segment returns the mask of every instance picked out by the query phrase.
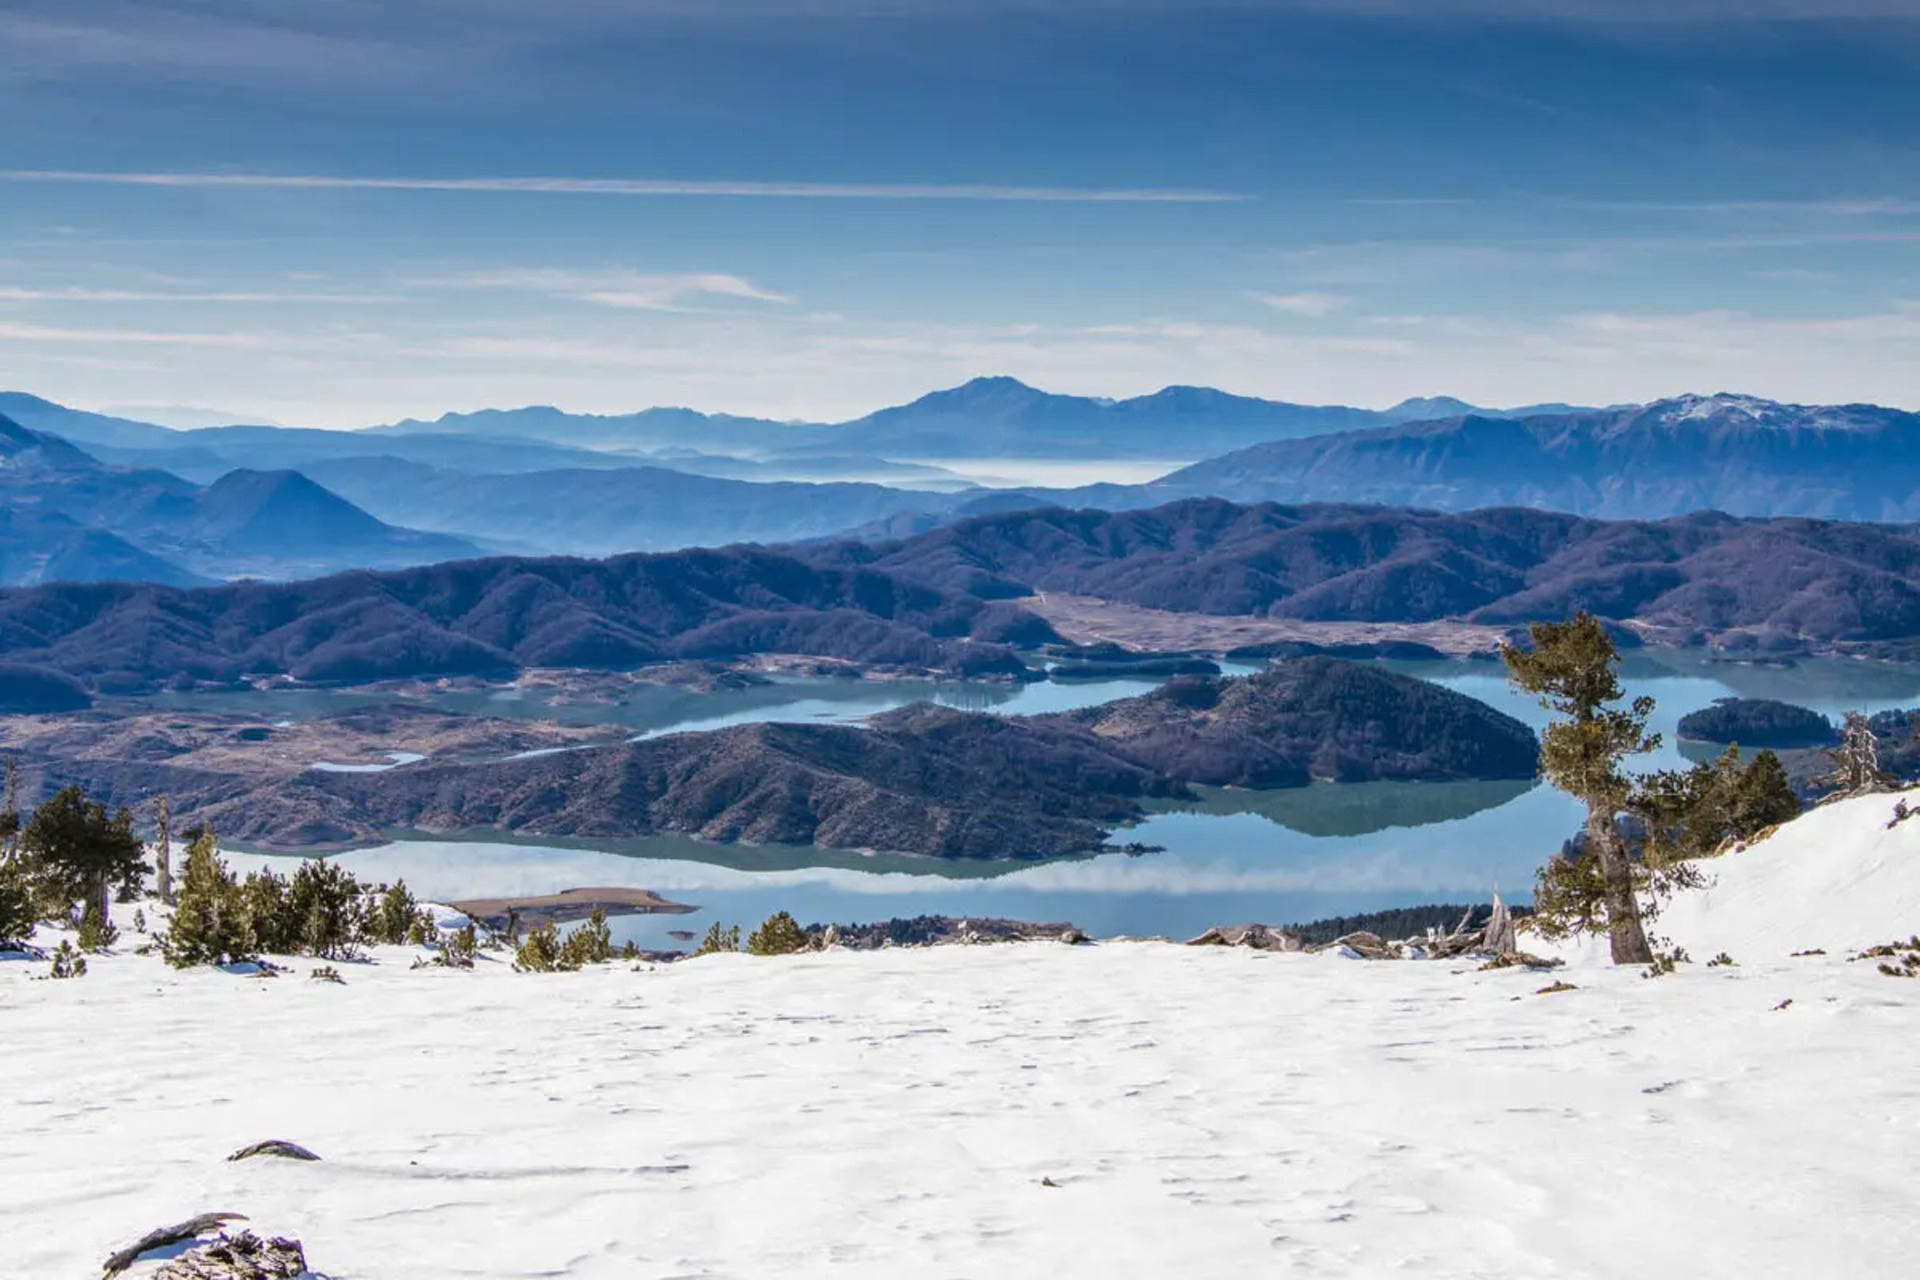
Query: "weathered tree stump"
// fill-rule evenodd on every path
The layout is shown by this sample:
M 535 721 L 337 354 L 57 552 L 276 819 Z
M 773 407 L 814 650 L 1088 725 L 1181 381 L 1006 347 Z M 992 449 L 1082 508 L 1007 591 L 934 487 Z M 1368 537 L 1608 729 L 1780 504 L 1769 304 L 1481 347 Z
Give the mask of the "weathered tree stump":
M 142 1255 L 151 1251 L 220 1231 L 225 1223 L 248 1220 L 244 1214 L 215 1212 L 202 1214 L 181 1223 L 155 1229 L 131 1245 L 108 1258 L 104 1265 L 104 1274 L 109 1277 L 127 1269 Z
M 1190 940 L 1186 945 L 1244 947 L 1257 950 L 1285 952 L 1302 950 L 1300 937 L 1284 930 L 1272 928 L 1263 924 L 1254 923 L 1234 926 L 1217 926 Z

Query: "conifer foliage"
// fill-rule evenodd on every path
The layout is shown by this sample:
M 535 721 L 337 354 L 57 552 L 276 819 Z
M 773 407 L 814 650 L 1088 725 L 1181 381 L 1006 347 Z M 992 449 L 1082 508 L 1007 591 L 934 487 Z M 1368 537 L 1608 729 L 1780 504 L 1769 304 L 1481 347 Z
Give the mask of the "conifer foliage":
M 1781 762 L 1772 751 L 1763 751 L 1743 767 L 1737 744 L 1710 763 L 1698 763 L 1690 769 L 1653 773 L 1639 780 L 1627 807 L 1647 825 L 1649 861 L 1713 857 L 1727 841 L 1745 839 L 1797 816 L 1801 806 Z
M 554 924 L 545 923 L 529 931 L 516 948 L 514 965 L 518 971 L 539 973 L 559 971 L 562 967 L 562 945 Z
M 163 953 L 176 966 L 231 963 L 265 954 L 306 954 L 329 960 L 354 958 L 362 944 L 405 940 L 425 916 L 403 883 L 370 891 L 345 869 L 323 859 L 302 862 L 289 879 L 265 868 L 238 880 L 220 857 L 213 832 L 203 829 L 193 837 L 177 887 L 177 903 L 172 926 L 159 938 Z
M 748 937 L 747 952 L 757 956 L 769 956 L 789 954 L 806 950 L 808 946 L 808 936 L 787 911 L 780 911 L 771 916 Z
M 1513 683 L 1561 717 L 1542 733 L 1541 771 L 1552 784 L 1586 804 L 1590 868 L 1580 871 L 1582 893 L 1598 892 L 1586 921 L 1606 927 L 1614 963 L 1649 963 L 1652 957 L 1635 891 L 1635 874 L 1617 821 L 1632 792 L 1623 767 L 1624 758 L 1656 749 L 1660 739 L 1646 728 L 1654 703 L 1646 696 L 1620 706 L 1624 693 L 1618 677 L 1619 656 L 1611 638 L 1597 620 L 1583 612 L 1566 623 L 1533 623 L 1531 650 L 1509 647 L 1502 652 Z
M 352 958 L 357 953 L 366 914 L 361 886 L 350 872 L 322 858 L 301 863 L 291 882 L 288 907 L 299 926 L 300 950 L 324 959 Z
M 590 917 L 562 939 L 554 923 L 544 923 L 529 932 L 516 949 L 515 968 L 525 972 L 572 972 L 592 964 L 602 964 L 612 959 L 614 954 L 610 930 L 604 910 L 596 908 Z
M 31 880 L 17 844 L 22 824 L 16 802 L 14 762 L 8 760 L 4 801 L 0 801 L 0 951 L 24 943 L 32 933 L 36 922 Z
M 1535 891 L 1534 926 L 1551 939 L 1574 933 L 1607 933 L 1615 963 L 1655 963 L 1645 928 L 1672 892 L 1706 883 L 1696 861 L 1716 855 L 1730 840 L 1746 839 L 1796 816 L 1801 804 L 1777 755 L 1763 750 L 1743 767 L 1738 746 L 1731 746 L 1713 762 L 1631 778 L 1623 769 L 1625 757 L 1656 748 L 1659 738 L 1645 731 L 1654 701 L 1642 696 L 1623 708 L 1613 643 L 1596 621 L 1583 614 L 1567 623 L 1534 625 L 1532 652 L 1506 651 L 1514 682 L 1564 717 L 1543 733 L 1542 770 L 1550 781 L 1588 805 L 1583 847 L 1551 860 L 1539 873 Z M 1647 834 L 1638 849 L 1630 849 L 1619 822 L 1622 812 L 1637 818 Z
M 741 943 L 740 927 L 736 925 L 724 927 L 716 921 L 710 928 L 698 949 L 694 952 L 694 956 L 739 952 Z
M 18 839 L 37 889 L 43 914 L 64 915 L 79 903 L 83 916 L 96 915 L 96 930 L 105 931 L 114 895 L 127 902 L 139 894 L 147 869 L 144 844 L 134 832 L 132 814 L 124 808 L 110 813 L 104 804 L 91 798 L 78 786 L 69 786 L 37 808 Z
M 203 828 L 192 838 L 185 856 L 185 866 L 176 887 L 176 906 L 171 926 L 158 938 L 163 956 L 175 967 L 228 964 L 247 959 L 254 954 L 253 932 L 240 886 L 219 855 L 217 841 L 211 830 Z

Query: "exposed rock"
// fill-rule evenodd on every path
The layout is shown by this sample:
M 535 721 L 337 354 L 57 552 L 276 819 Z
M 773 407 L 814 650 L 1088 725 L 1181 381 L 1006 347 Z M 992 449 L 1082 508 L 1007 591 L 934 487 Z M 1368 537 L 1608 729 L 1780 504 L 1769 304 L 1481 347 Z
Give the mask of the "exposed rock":
M 165 1263 L 156 1273 L 155 1280 L 290 1280 L 308 1273 L 303 1248 L 299 1241 L 280 1237 L 262 1239 L 248 1230 L 230 1237 L 223 1234 L 219 1240 L 193 1249 Z
M 1480 967 L 1484 970 L 1494 970 L 1510 968 L 1525 968 L 1535 970 L 1546 970 L 1560 967 L 1565 963 L 1561 959 L 1535 956 L 1529 953 L 1516 951 L 1496 956 Z
M 896 947 L 1064 940 L 1068 934 L 1085 935 L 1069 923 L 1032 923 L 993 918 L 957 918 L 937 916 L 919 916 L 866 924 L 809 926 L 806 931 L 816 948 L 831 931 L 836 944 L 855 950 L 870 950 Z
M 306 1161 L 318 1161 L 320 1157 L 302 1146 L 285 1140 L 272 1139 L 258 1142 L 242 1148 L 228 1157 L 228 1162 L 236 1162 L 259 1156 L 271 1156 Z

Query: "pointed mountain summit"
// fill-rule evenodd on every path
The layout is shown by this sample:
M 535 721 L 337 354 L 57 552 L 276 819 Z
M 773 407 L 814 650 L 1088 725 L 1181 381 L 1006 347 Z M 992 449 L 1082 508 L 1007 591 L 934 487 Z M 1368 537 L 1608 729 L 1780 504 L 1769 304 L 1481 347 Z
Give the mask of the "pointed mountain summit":
M 304 555 L 319 545 L 350 547 L 378 544 L 392 537 L 396 530 L 298 472 L 238 470 L 222 476 L 197 497 L 192 515 L 178 530 L 181 535 L 212 542 L 274 553 L 291 550 Z

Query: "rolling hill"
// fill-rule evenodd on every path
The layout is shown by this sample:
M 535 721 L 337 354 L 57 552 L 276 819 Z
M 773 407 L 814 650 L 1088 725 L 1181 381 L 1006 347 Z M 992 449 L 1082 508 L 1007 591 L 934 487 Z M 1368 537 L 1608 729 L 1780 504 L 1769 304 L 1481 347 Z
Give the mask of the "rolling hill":
M 1890 654 L 1911 648 L 1920 632 L 1920 530 L 1911 527 L 1790 519 L 1741 519 L 1710 513 L 1659 521 L 1603 521 L 1515 507 L 1459 513 L 1341 505 L 1243 505 L 1197 498 L 1144 511 L 1042 510 L 973 518 L 903 541 L 873 545 L 843 541 L 809 553 L 821 562 L 869 567 L 953 591 L 1006 600 L 1044 591 L 1093 596 L 1173 611 L 1325 621 L 1403 622 L 1454 618 L 1505 627 L 1587 611 L 1634 626 L 1652 640 L 1786 651 L 1833 646 Z
M 244 582 L 194 590 L 127 584 L 61 584 L 0 592 L 0 659 L 63 671 L 102 691 L 152 689 L 170 681 L 230 684 L 245 675 L 288 675 L 301 680 L 355 682 L 388 678 L 508 672 L 520 667 L 621 668 L 670 659 L 724 657 L 765 652 L 803 654 L 937 670 L 956 675 L 1024 675 L 1026 669 L 1000 641 L 1036 642 L 1059 638 L 1033 614 L 868 570 L 818 566 L 772 550 L 739 547 L 587 561 L 498 558 L 287 583 Z

